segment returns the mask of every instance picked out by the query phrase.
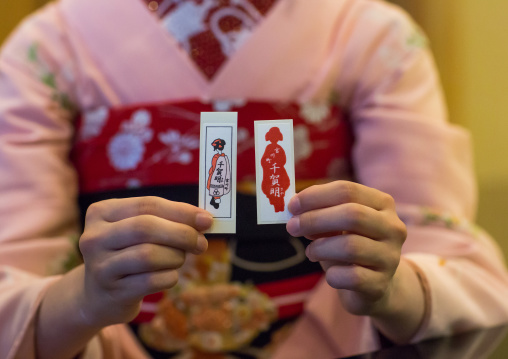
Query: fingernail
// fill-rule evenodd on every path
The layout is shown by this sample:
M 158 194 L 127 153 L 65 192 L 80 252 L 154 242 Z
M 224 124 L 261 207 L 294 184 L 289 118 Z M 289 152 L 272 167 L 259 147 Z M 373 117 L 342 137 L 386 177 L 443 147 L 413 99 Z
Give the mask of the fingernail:
M 310 244 L 306 247 L 305 252 L 305 253 L 310 262 L 315 262 L 315 261 L 312 257 L 311 250 L 311 246 Z
M 288 205 L 288 208 L 290 212 L 294 215 L 300 214 L 301 212 L 301 204 L 297 194 L 296 195 L 292 197 Z
M 204 235 L 202 234 L 198 234 L 196 248 L 199 253 L 200 254 L 206 252 L 206 251 L 208 247 L 208 242 Z
M 293 216 L 288 222 L 286 228 L 290 235 L 295 236 L 295 237 L 299 236 L 300 228 L 300 220 L 299 216 Z
M 213 217 L 207 212 L 201 212 L 197 214 L 196 219 L 196 226 L 198 230 L 204 230 L 210 228 L 213 222 Z

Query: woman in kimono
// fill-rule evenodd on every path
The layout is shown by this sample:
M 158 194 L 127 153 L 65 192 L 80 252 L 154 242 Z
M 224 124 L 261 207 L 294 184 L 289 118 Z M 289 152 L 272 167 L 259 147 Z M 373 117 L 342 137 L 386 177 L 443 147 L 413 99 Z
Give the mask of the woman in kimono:
M 508 278 L 501 253 L 489 236 L 473 225 L 476 202 L 468 133 L 448 123 L 439 82 L 424 36 L 406 15 L 397 8 L 376 0 L 181 0 L 63 0 L 51 3 L 25 21 L 3 46 L 0 62 L 0 358 L 132 358 L 203 357 L 280 358 L 338 357 L 375 350 L 387 342 L 404 343 L 504 323 L 508 320 Z M 203 236 L 213 219 L 197 206 L 199 115 L 203 111 L 238 111 L 238 233 L 234 236 Z M 255 225 L 253 120 L 292 118 L 294 123 L 297 194 L 288 205 L 294 216 L 285 227 Z
M 226 142 L 222 139 L 215 139 L 211 145 L 217 153 L 213 156 L 211 166 L 209 170 L 209 176 L 207 182 L 207 188 L 209 191 L 209 195 L 212 197 L 210 203 L 215 209 L 219 208 L 221 202 L 220 198 L 230 192 L 230 173 L 231 171 L 228 157 L 223 152 Z
M 275 212 L 280 212 L 284 211 L 285 207 L 284 199 L 286 190 L 290 187 L 290 180 L 284 167 L 286 163 L 286 156 L 283 148 L 276 142 L 283 141 L 283 136 L 278 127 L 273 127 L 265 134 L 265 140 L 271 142 L 266 147 L 265 151 L 261 159 L 261 165 L 263 169 L 263 178 L 261 187 L 264 194 L 269 200 L 270 204 L 274 206 Z

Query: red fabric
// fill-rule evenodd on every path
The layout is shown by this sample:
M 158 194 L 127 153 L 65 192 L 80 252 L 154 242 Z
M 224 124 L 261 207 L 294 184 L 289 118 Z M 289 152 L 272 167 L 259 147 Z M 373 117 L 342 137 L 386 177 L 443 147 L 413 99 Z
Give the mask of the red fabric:
M 149 322 L 153 319 L 155 315 L 155 311 L 151 310 L 150 312 L 142 307 L 140 312 L 132 322 L 135 323 L 142 323 Z M 146 303 L 151 303 L 155 304 L 162 300 L 164 296 L 164 292 L 159 292 L 144 297 L 143 302 Z
M 245 29 L 252 30 L 252 26 L 257 24 L 259 20 L 259 15 L 264 16 L 269 10 L 276 0 L 244 0 L 240 1 L 224 0 L 220 0 L 217 5 L 210 8 L 206 6 L 206 1 L 200 0 L 175 1 L 173 0 L 143 0 L 151 11 L 155 13 L 161 18 L 178 14 L 177 11 L 180 6 L 187 6 L 191 3 L 197 7 L 203 6 L 206 12 L 203 16 L 203 26 L 200 31 L 191 33 L 186 39 L 190 46 L 187 46 L 188 54 L 205 75 L 210 79 L 215 75 L 223 64 L 228 59 L 228 55 L 221 46 L 222 41 L 229 36 L 233 36 L 240 31 Z M 218 38 L 218 32 L 224 36 L 222 40 Z
M 199 148 L 190 146 L 195 141 L 199 142 L 200 113 L 214 111 L 213 105 L 194 101 L 184 102 L 140 105 L 109 109 L 100 132 L 93 136 L 85 136 L 88 124 L 83 117 L 78 119 L 76 141 L 72 156 L 79 175 L 81 193 L 87 193 L 141 186 L 197 184 L 199 176 Z M 314 148 L 308 158 L 297 159 L 295 173 L 296 180 L 331 178 L 328 172 L 331 163 L 338 159 L 348 160 L 352 143 L 352 137 L 347 124 L 339 107 L 332 107 L 330 113 L 318 124 L 309 124 L 300 115 L 301 107 L 297 104 L 289 103 L 248 102 L 230 109 L 238 113 L 238 146 L 237 177 L 238 181 L 255 181 L 254 120 L 293 119 L 296 143 L 298 128 L 308 136 L 307 141 Z M 151 119 L 147 126 L 154 134 L 143 143 L 144 151 L 138 165 L 132 168 L 120 170 L 114 166 L 110 156 L 113 140 L 125 131 L 126 123 L 140 111 L 147 113 Z M 301 141 L 295 144 L 295 154 L 306 144 Z M 170 137 L 171 141 L 165 140 L 163 136 Z
M 292 293 L 308 291 L 312 289 L 322 277 L 322 272 L 310 274 L 281 281 L 265 283 L 257 285 L 257 288 L 271 297 L 275 297 Z
M 295 317 L 303 313 L 304 307 L 304 301 L 296 303 L 287 305 L 279 307 L 278 310 L 278 317 L 279 319 L 283 319 Z

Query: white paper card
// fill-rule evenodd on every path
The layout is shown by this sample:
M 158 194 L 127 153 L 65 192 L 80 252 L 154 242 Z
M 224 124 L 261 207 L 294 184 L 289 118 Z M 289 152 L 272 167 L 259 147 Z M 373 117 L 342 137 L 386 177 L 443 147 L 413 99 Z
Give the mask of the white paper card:
M 214 218 L 214 224 L 206 233 L 236 233 L 236 183 L 237 161 L 237 112 L 201 112 L 200 145 L 199 196 L 199 207 L 204 209 L 211 213 Z
M 295 177 L 293 131 L 293 120 L 276 120 L 272 121 L 254 121 L 255 135 L 256 171 L 257 224 L 267 224 L 286 223 L 292 216 L 287 207 L 290 200 L 295 193 Z

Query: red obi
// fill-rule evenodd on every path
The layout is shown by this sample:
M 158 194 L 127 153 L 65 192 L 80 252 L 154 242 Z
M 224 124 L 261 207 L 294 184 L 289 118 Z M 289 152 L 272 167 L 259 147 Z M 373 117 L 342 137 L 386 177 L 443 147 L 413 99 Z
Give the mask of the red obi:
M 115 108 L 100 108 L 87 112 L 78 120 L 76 138 L 73 153 L 73 160 L 79 174 L 81 193 L 91 193 L 109 190 L 162 185 L 198 184 L 200 112 L 213 111 L 238 111 L 238 152 L 237 175 L 238 181 L 255 182 L 254 120 L 293 119 L 294 128 L 296 177 L 297 181 L 344 178 L 348 176 L 349 160 L 352 138 L 348 123 L 337 106 L 290 103 L 248 102 L 224 102 L 204 103 L 196 101 L 137 105 Z
M 250 193 L 255 179 L 254 120 L 293 119 L 296 182 L 305 185 L 317 181 L 349 177 L 349 158 L 352 140 L 348 124 L 339 108 L 334 106 L 290 103 L 250 102 L 224 102 L 204 103 L 195 101 L 138 105 L 118 108 L 100 108 L 87 112 L 78 120 L 73 159 L 79 175 L 81 196 L 131 188 L 168 187 L 179 185 L 197 185 L 199 173 L 199 145 L 200 113 L 212 111 L 238 111 L 238 132 L 237 165 L 238 191 Z M 305 259 L 304 248 L 298 241 L 290 240 L 288 246 L 293 246 L 303 257 L 294 264 L 300 267 L 293 276 L 271 274 L 266 278 L 257 278 L 256 270 L 241 270 L 245 278 L 232 277 L 232 281 L 254 281 L 257 290 L 271 297 L 271 304 L 277 307 L 277 318 L 286 318 L 296 316 L 302 312 L 304 302 L 322 274 L 320 268 L 301 268 Z M 163 298 L 163 293 L 146 297 L 140 315 L 135 321 L 150 323 L 161 307 L 154 304 Z M 248 253 L 259 253 L 263 259 L 266 248 L 261 242 L 258 247 L 249 248 Z M 215 241 L 210 248 L 221 246 L 220 242 Z M 266 234 L 256 234 L 255 238 L 263 238 Z M 239 267 L 234 260 L 228 266 Z M 233 252 L 231 256 L 242 255 Z M 252 263 L 257 263 L 255 255 Z M 240 228 L 247 224 L 242 222 Z

